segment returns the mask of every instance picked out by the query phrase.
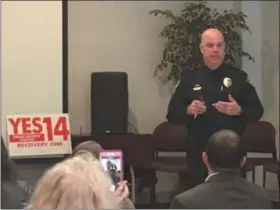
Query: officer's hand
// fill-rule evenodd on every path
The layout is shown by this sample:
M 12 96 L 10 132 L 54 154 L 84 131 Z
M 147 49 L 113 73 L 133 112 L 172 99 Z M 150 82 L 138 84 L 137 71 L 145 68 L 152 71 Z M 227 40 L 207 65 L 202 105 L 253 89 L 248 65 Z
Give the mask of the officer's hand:
M 202 114 L 206 111 L 206 107 L 204 102 L 202 101 L 197 100 L 193 100 L 191 104 L 187 107 L 187 114 L 189 115 L 193 115 Z
M 236 101 L 230 94 L 229 96 L 229 102 L 226 102 L 220 101 L 215 104 L 215 108 L 220 112 L 224 114 L 231 115 L 231 116 L 235 116 L 240 114 L 242 109 L 241 108 Z

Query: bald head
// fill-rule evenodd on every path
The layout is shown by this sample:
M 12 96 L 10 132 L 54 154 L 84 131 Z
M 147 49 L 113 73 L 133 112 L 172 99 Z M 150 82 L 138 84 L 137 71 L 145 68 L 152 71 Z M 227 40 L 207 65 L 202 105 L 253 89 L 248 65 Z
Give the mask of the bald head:
M 225 54 L 225 44 L 224 37 L 220 30 L 213 28 L 209 28 L 202 33 L 201 37 L 200 50 L 203 56 L 203 59 L 205 64 L 209 69 L 214 70 L 216 69 L 223 63 Z
M 201 43 L 205 43 L 206 42 L 210 39 L 210 40 L 213 39 L 218 39 L 224 41 L 224 37 L 220 30 L 219 30 L 215 28 L 210 28 L 206 30 L 202 33 L 201 38 Z

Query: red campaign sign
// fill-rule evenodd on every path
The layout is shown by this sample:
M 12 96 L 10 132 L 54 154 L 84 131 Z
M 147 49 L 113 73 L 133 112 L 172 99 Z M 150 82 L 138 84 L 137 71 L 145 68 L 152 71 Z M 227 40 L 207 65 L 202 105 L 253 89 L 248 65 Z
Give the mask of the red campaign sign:
M 67 141 L 70 137 L 70 132 L 68 129 L 67 120 L 65 116 L 60 116 L 56 119 L 51 117 L 27 117 L 9 118 L 8 121 L 12 128 L 11 132 L 9 134 L 9 143 L 30 142 L 37 142 L 52 141 L 57 138 Z

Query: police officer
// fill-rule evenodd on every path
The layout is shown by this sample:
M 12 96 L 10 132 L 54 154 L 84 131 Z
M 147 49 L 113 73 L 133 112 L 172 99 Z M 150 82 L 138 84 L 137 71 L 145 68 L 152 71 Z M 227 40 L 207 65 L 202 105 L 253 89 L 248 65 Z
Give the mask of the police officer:
M 203 182 L 208 174 L 202 160 L 202 154 L 206 141 L 217 131 L 223 129 L 229 129 L 241 135 L 244 130 L 247 123 L 259 120 L 263 114 L 263 108 L 256 91 L 249 81 L 245 72 L 224 63 L 226 45 L 222 33 L 217 29 L 211 28 L 204 31 L 201 37 L 200 50 L 204 61 L 202 66 L 192 71 L 187 70 L 183 71 L 181 80 L 172 97 L 169 104 L 167 116 L 168 121 L 174 124 L 186 124 L 188 132 L 186 147 L 187 149 L 187 159 L 190 187 L 193 187 Z

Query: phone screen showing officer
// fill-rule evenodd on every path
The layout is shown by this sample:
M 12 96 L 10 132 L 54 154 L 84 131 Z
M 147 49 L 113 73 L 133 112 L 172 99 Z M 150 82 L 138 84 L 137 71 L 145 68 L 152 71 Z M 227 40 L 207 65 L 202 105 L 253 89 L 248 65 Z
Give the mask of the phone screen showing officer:
M 123 179 L 123 168 L 122 170 L 123 158 L 122 151 L 111 151 L 105 150 L 100 153 L 100 161 L 104 170 L 109 173 L 110 176 L 112 180 L 113 184 L 111 187 L 112 192 L 113 191 L 116 190 L 119 186 Z

